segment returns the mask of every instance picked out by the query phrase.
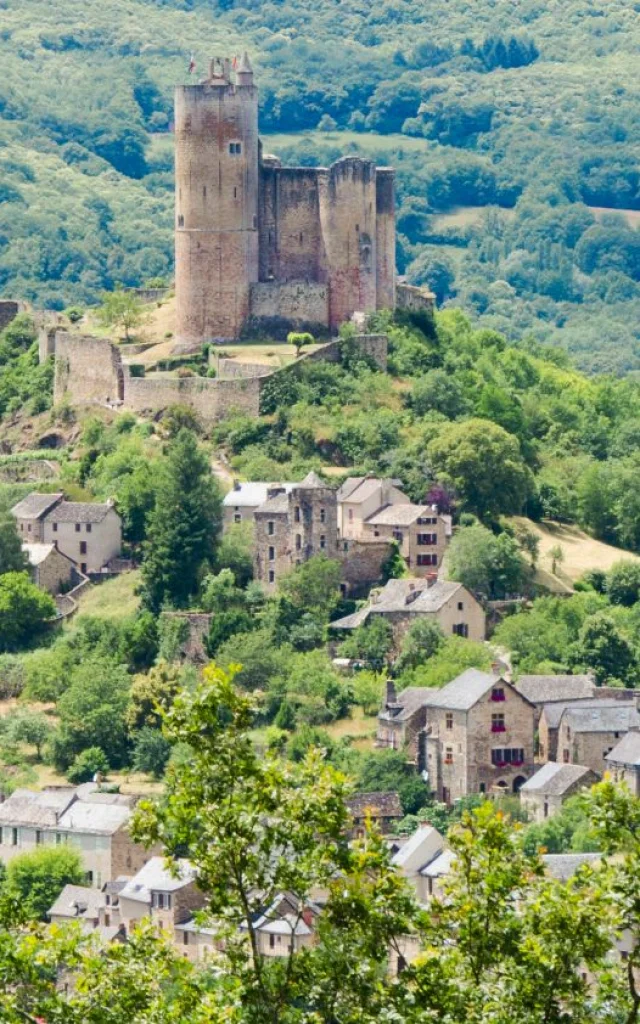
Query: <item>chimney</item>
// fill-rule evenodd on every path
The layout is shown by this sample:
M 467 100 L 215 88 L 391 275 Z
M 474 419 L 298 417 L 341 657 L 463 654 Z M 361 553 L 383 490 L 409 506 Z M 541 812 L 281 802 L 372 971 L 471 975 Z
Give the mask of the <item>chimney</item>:
M 304 907 L 302 914 L 302 919 L 307 926 L 312 929 L 314 925 L 314 916 L 312 910 L 308 907 Z
M 438 573 L 428 573 L 426 576 L 427 583 L 429 588 L 430 588 L 437 582 L 438 578 Z
M 386 682 L 385 706 L 388 707 L 397 703 L 397 698 L 395 686 L 393 680 L 389 679 Z

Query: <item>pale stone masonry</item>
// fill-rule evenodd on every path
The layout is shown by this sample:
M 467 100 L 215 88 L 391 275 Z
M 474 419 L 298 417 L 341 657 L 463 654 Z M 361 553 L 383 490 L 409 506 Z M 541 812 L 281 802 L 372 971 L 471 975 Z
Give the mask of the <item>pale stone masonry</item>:
M 541 709 L 538 726 L 538 744 L 537 757 L 542 762 L 563 760 L 562 747 L 559 743 L 560 725 L 563 714 L 570 709 L 588 709 L 617 708 L 622 704 L 634 708 L 638 705 L 639 691 L 629 690 L 614 690 L 610 688 L 598 688 L 594 687 L 593 696 L 580 699 L 545 703 Z
M 24 543 L 22 548 L 28 559 L 33 582 L 42 589 L 53 595 L 60 594 L 61 588 L 70 586 L 76 573 L 74 563 L 65 555 L 60 552 L 55 544 L 35 543 Z
M 549 762 L 541 767 L 521 788 L 520 793 L 521 804 L 529 813 L 533 820 L 541 822 L 561 809 L 564 801 L 581 790 L 590 787 L 598 781 L 599 776 L 587 766 Z
M 428 505 L 417 505 L 409 503 L 399 503 L 383 507 L 364 521 L 362 528 L 362 538 L 386 539 L 397 543 L 401 554 L 412 573 L 417 576 L 425 576 L 431 573 L 436 573 L 441 569 L 445 551 L 452 532 L 451 517 L 440 515 L 435 507 Z
M 517 792 L 534 770 L 534 707 L 513 685 L 499 676 L 470 668 L 440 690 L 425 688 L 409 688 L 396 697 L 393 685 L 388 683 L 385 703 L 378 717 L 377 745 L 405 750 L 420 772 L 426 771 L 429 788 L 439 800 L 448 803 L 473 793 Z
M 41 543 L 55 546 L 64 555 L 84 574 L 98 572 L 112 559 L 120 555 L 122 546 L 122 531 L 121 520 L 111 501 L 103 503 L 82 503 L 65 501 L 63 493 L 51 494 L 39 494 L 34 492 L 18 503 L 11 510 L 16 520 L 18 532 L 24 543 Z
M 560 720 L 558 732 L 558 760 L 567 763 L 585 765 L 601 776 L 604 771 L 607 756 L 621 739 L 631 730 L 640 728 L 640 716 L 635 705 L 620 703 L 616 706 L 608 706 L 608 702 L 602 702 L 596 707 L 569 707 L 563 713 Z
M 365 521 L 386 506 L 401 504 L 410 504 L 410 500 L 403 492 L 399 481 L 380 479 L 370 476 L 363 477 L 348 477 L 337 491 L 338 511 L 338 528 L 343 539 L 358 539 L 362 538 Z
M 605 757 L 605 762 L 607 770 L 612 773 L 615 783 L 624 782 L 635 797 L 640 796 L 640 732 L 637 728 L 633 728 L 615 745 Z

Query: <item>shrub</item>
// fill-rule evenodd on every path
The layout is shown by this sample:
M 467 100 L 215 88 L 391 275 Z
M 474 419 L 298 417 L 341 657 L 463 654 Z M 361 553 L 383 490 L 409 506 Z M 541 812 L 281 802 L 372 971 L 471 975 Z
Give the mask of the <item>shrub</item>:
M 76 785 L 91 781 L 98 772 L 106 774 L 110 767 L 106 755 L 100 747 L 90 747 L 77 755 L 73 763 L 67 772 L 67 777 L 70 782 Z

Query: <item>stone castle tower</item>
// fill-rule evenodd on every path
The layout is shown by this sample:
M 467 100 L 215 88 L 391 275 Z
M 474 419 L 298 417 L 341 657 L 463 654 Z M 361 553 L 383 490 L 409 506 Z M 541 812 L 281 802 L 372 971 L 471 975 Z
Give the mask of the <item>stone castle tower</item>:
M 345 157 L 328 168 L 283 167 L 277 158 L 263 155 L 258 135 L 258 96 L 249 59 L 245 53 L 234 72 L 229 58 L 217 58 L 210 62 L 208 77 L 199 84 L 177 87 L 175 103 L 176 221 L 175 229 L 177 336 L 182 345 L 195 347 L 206 341 L 228 341 L 261 330 L 282 336 L 289 329 L 334 330 L 355 312 L 395 307 L 395 236 L 394 171 L 358 157 Z

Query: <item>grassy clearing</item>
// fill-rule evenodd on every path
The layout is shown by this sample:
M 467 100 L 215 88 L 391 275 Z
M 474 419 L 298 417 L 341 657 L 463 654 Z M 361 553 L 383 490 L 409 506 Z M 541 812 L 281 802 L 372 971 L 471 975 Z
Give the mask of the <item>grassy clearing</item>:
M 377 726 L 377 716 L 366 716 L 360 706 L 353 706 L 351 717 L 338 720 L 323 727 L 335 742 L 344 739 L 352 739 L 354 747 L 367 748 L 375 735 Z
M 81 594 L 78 600 L 79 608 L 78 614 L 109 619 L 118 619 L 133 616 L 138 610 L 140 603 L 140 597 L 135 593 L 141 579 L 139 570 L 134 570 L 92 587 Z
M 560 545 L 564 554 L 564 560 L 560 568 L 560 577 L 575 581 L 585 572 L 592 569 L 608 570 L 614 563 L 623 559 L 638 561 L 638 556 L 629 551 L 606 544 L 593 538 L 575 526 L 547 521 L 536 523 L 519 516 L 514 522 L 527 527 L 539 537 L 540 544 L 539 555 L 539 563 L 542 570 L 550 574 L 551 564 L 549 553 L 552 548 Z

